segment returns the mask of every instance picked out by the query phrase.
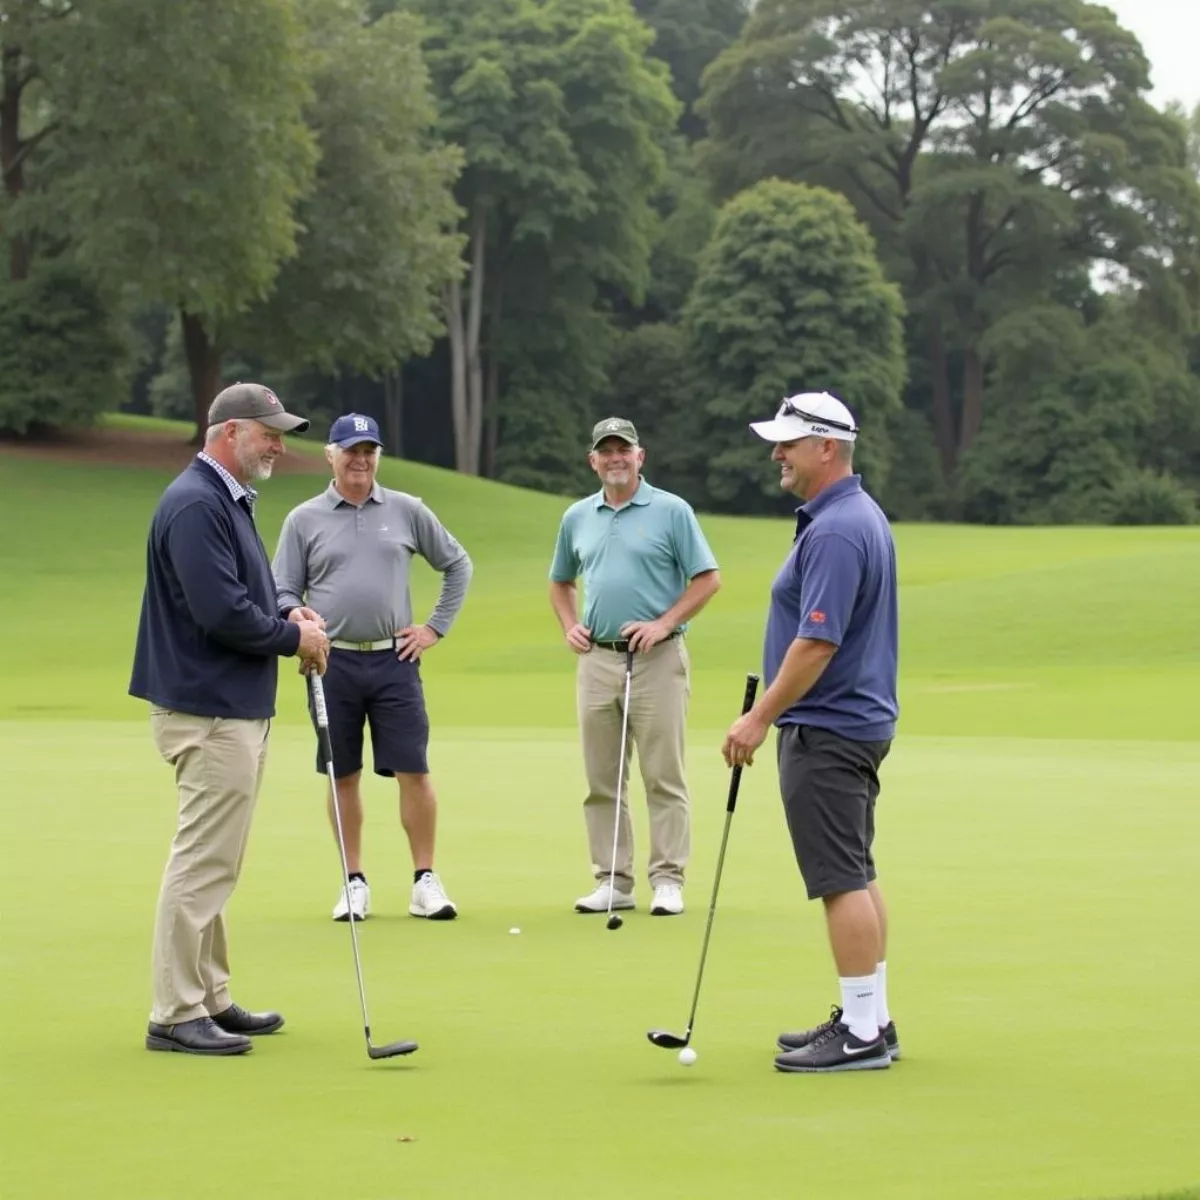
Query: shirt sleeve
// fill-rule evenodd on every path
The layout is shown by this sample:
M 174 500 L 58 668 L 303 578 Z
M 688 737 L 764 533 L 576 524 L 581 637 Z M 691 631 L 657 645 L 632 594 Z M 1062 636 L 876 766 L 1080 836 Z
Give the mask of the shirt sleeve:
M 443 578 L 438 600 L 427 624 L 441 636 L 447 634 L 463 604 L 473 571 L 473 565 L 469 555 L 425 504 L 418 503 L 412 517 L 415 538 L 418 550 L 431 566 L 443 574 Z
M 552 582 L 563 584 L 575 582 L 580 573 L 580 564 L 570 532 L 568 515 L 564 515 L 558 531 L 549 577 Z
M 672 518 L 675 552 L 686 577 L 690 580 L 702 573 L 717 569 L 718 563 L 702 531 L 698 520 L 691 506 L 682 501 L 675 509 Z
M 218 512 L 205 503 L 192 503 L 171 518 L 164 535 L 165 547 L 192 617 L 208 635 L 236 652 L 265 657 L 296 654 L 300 638 L 299 627 L 255 605 L 243 580 L 239 577 L 232 530 Z
M 837 533 L 808 537 L 801 548 L 798 565 L 801 578 L 800 619 L 796 637 L 824 641 L 840 647 L 848 629 L 863 571 L 862 555 L 853 544 Z
M 307 558 L 294 510 L 286 516 L 281 530 L 272 565 L 277 591 L 277 603 L 280 614 L 285 614 L 292 609 L 304 605 L 304 598 L 307 588 Z

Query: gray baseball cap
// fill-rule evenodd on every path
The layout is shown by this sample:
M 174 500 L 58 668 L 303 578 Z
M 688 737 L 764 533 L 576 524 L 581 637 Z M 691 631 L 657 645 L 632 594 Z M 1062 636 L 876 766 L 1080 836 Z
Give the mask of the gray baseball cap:
M 303 433 L 309 428 L 309 420 L 287 412 L 273 391 L 261 384 L 237 382 L 221 391 L 213 400 L 208 411 L 208 426 L 220 424 L 228 420 L 253 419 L 277 431 Z
M 599 443 L 610 437 L 617 437 L 632 445 L 639 445 L 639 438 L 634 425 L 627 419 L 614 417 L 601 420 L 595 424 L 592 431 L 591 447 L 593 451 Z

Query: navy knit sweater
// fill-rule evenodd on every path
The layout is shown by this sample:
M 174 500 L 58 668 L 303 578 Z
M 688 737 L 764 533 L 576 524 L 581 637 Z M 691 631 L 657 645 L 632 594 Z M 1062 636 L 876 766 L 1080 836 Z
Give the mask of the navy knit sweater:
M 296 654 L 301 631 L 278 615 L 276 591 L 269 560 L 248 508 L 233 499 L 226 485 L 212 468 L 197 458 L 165 489 L 153 516 L 148 539 L 146 579 L 129 694 L 175 711 L 202 716 L 264 720 L 274 715 L 279 656 Z

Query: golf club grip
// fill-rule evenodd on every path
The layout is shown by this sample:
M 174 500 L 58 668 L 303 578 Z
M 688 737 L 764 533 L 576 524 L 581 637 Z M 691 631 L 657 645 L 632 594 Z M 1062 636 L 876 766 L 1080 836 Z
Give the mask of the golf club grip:
M 322 760 L 327 764 L 331 762 L 332 756 L 327 706 L 321 677 L 314 671 L 308 677 L 313 704 L 312 713 Z
M 756 694 L 759 681 L 759 675 L 750 673 L 747 678 L 742 707 L 742 715 L 746 715 L 752 708 Z M 733 767 L 727 804 L 727 813 L 735 812 L 742 770 L 741 765 Z

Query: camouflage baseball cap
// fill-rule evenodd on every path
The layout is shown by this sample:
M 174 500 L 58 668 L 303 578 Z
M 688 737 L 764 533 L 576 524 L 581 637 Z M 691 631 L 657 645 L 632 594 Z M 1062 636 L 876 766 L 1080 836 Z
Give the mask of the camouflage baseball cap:
M 632 445 L 639 445 L 638 434 L 633 424 L 626 419 L 613 417 L 602 420 L 595 424 L 592 431 L 591 446 L 593 451 L 599 443 L 609 437 L 617 437 Z
M 237 382 L 221 391 L 214 399 L 208 411 L 208 422 L 210 426 L 237 419 L 254 419 L 277 431 L 303 433 L 310 427 L 308 420 L 287 412 L 272 390 L 261 384 Z

